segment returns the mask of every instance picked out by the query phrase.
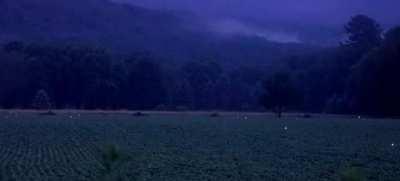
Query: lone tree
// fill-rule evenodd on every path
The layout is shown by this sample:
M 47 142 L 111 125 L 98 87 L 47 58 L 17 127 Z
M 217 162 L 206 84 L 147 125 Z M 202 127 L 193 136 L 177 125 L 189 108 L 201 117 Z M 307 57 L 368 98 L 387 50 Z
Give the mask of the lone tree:
M 265 108 L 270 109 L 277 114 L 278 118 L 282 117 L 282 113 L 288 108 L 296 106 L 300 103 L 301 99 L 299 93 L 295 87 L 290 77 L 290 74 L 284 72 L 280 72 L 275 74 L 265 81 L 264 82 L 264 93 L 261 98 L 261 102 Z
M 50 98 L 45 90 L 41 89 L 36 93 L 36 95 L 33 101 L 33 107 L 39 110 L 48 110 L 46 111 L 51 112 L 51 105 Z

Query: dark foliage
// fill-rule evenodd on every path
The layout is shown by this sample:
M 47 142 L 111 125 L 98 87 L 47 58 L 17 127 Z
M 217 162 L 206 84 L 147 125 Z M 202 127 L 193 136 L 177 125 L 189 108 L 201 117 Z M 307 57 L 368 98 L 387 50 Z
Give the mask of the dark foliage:
M 145 117 L 150 115 L 140 112 L 137 112 L 133 114 L 133 116 L 138 117 Z
M 166 94 L 165 89 L 163 84 L 162 73 L 159 65 L 152 62 L 148 60 L 137 60 L 139 61 L 128 62 L 126 66 L 128 67 L 127 82 L 126 96 L 128 101 L 128 107 L 132 109 L 152 109 L 161 104 L 165 101 Z
M 47 116 L 53 116 L 58 115 L 56 113 L 50 110 L 49 111 L 41 113 L 40 114 L 40 115 Z
M 215 113 L 211 113 L 210 116 L 210 117 L 214 117 L 214 118 L 222 116 L 217 112 L 213 112 Z
M 304 114 L 303 113 L 302 118 L 304 118 L 309 119 L 314 117 L 310 114 Z
M 385 39 L 380 47 L 372 51 L 366 56 L 361 61 L 354 69 L 352 76 L 352 86 L 349 92 L 350 101 L 349 106 L 353 112 L 358 112 L 378 116 L 400 116 L 400 110 L 398 105 L 400 101 L 400 86 L 398 83 L 400 75 L 399 71 L 400 65 L 400 27 L 392 29 L 385 34 Z
M 11 42 L 4 45 L 0 53 L 0 82 L 3 86 L 0 90 L 0 107 L 7 108 L 32 108 L 32 102 L 35 98 L 38 90 L 46 90 L 46 97 L 51 98 L 51 106 L 57 109 L 71 108 L 80 109 L 128 109 L 143 110 L 148 109 L 176 110 L 181 108 L 190 109 L 214 109 L 218 108 L 230 110 L 239 109 L 256 109 L 260 107 L 257 103 L 258 95 L 257 86 L 263 76 L 262 72 L 257 68 L 245 67 L 232 70 L 224 69 L 214 61 L 195 61 L 171 67 L 159 63 L 157 59 L 148 54 L 133 54 L 127 58 L 112 55 L 106 50 L 92 47 L 71 45 L 65 46 L 50 44 L 46 45 L 30 44 L 19 42 Z M 50 104 L 49 100 L 41 104 Z
M 350 48 L 357 53 L 362 54 L 367 52 L 373 48 L 377 47 L 381 43 L 382 37 L 381 39 L 382 30 L 379 24 L 373 19 L 367 16 L 363 15 L 357 15 L 352 17 L 351 21 L 344 27 L 348 35 L 348 39 L 344 45 Z

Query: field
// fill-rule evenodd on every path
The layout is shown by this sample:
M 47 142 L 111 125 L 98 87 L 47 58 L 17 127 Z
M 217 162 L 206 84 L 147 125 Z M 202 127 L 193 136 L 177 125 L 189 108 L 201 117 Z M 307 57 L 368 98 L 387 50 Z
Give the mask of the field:
M 134 116 L 129 112 L 111 113 L 98 113 L 65 111 L 53 116 L 46 116 L 33 112 L 14 112 L 2 111 L 0 115 L 0 180 L 42 181 L 119 180 L 171 180 L 176 181 L 201 180 L 306 180 L 341 180 L 352 177 L 364 178 L 368 180 L 400 180 L 400 120 L 366 119 L 360 118 L 325 116 L 315 116 L 311 118 L 300 118 L 293 116 L 281 119 L 276 119 L 270 115 L 245 113 L 224 113 L 217 117 L 210 117 L 210 113 L 150 113 L 146 116 Z M 106 158 L 106 154 L 111 154 L 111 159 Z M 111 163 L 109 169 L 106 163 Z

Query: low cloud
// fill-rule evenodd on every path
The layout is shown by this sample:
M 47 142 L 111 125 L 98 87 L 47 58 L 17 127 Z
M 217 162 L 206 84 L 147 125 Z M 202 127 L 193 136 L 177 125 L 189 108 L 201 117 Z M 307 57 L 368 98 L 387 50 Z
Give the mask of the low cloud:
M 237 20 L 231 19 L 223 19 L 225 20 L 220 20 L 209 23 L 209 27 L 211 31 L 224 35 L 235 35 L 254 36 L 266 39 L 266 40 L 275 42 L 284 43 L 300 43 L 301 41 L 297 33 L 274 30 L 261 27 L 254 25 L 247 24 Z

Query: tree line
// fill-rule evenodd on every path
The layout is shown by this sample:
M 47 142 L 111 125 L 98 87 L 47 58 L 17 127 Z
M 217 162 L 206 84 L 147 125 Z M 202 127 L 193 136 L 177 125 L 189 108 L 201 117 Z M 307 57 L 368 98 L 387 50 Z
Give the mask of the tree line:
M 33 101 L 38 92 L 46 92 L 50 100 L 52 107 L 59 109 L 71 108 L 78 109 L 178 109 L 204 110 L 213 109 L 242 110 L 258 109 L 258 99 L 257 85 L 261 77 L 261 71 L 251 68 L 243 67 L 227 72 L 215 61 L 209 60 L 195 61 L 175 66 L 166 66 L 147 53 L 137 53 L 124 57 L 116 56 L 100 48 L 73 45 L 43 45 L 19 42 L 12 42 L 4 44 L 0 53 L 0 85 L 0 107 L 5 108 L 33 108 Z
M 288 57 L 285 61 L 286 65 L 283 69 L 264 82 L 265 92 L 262 97 L 262 101 L 265 106 L 280 113 L 285 108 L 289 108 L 311 112 L 318 112 L 348 114 L 360 114 L 374 116 L 400 116 L 400 84 L 399 86 L 400 76 L 399 72 L 400 64 L 400 27 L 395 27 L 385 31 L 374 19 L 364 15 L 356 15 L 345 25 L 344 29 L 347 35 L 347 39 L 343 41 L 336 47 L 326 48 L 316 53 L 304 56 L 292 57 Z
M 218 58 L 208 58 L 198 59 L 185 63 L 171 65 L 149 53 L 135 53 L 128 56 L 115 55 L 104 49 L 91 46 L 29 43 L 19 41 L 9 42 L 3 45 L 0 51 L 0 108 L 34 108 L 33 101 L 39 92 L 47 94 L 52 107 L 59 109 L 71 108 L 80 109 L 130 109 L 143 110 L 148 109 L 175 110 L 273 110 L 279 114 L 288 110 L 308 112 L 363 114 L 385 116 L 398 116 L 400 111 L 397 105 L 400 100 L 400 90 L 398 70 L 400 66 L 400 28 L 396 27 L 386 31 L 374 20 L 364 15 L 355 15 L 345 27 L 348 38 L 336 47 L 322 48 L 306 55 L 288 56 L 275 65 L 268 67 L 241 66 L 227 68 L 218 63 Z

